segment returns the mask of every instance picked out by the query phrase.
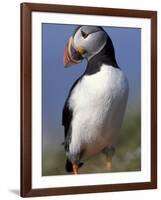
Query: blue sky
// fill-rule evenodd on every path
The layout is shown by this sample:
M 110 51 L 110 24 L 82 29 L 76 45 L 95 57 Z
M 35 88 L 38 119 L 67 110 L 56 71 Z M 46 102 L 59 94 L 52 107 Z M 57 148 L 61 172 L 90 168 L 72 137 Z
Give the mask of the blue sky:
M 64 133 L 61 124 L 62 111 L 65 100 L 72 85 L 75 80 L 84 72 L 86 65 L 86 61 L 84 61 L 80 64 L 74 66 L 67 69 L 64 68 L 63 61 L 64 48 L 69 38 L 77 26 L 73 25 L 42 24 L 42 73 L 43 71 L 42 78 L 43 79 L 42 86 L 42 124 L 43 144 L 56 143 L 60 144 L 63 140 Z M 141 82 L 140 78 L 141 74 L 141 29 L 129 28 L 108 27 L 104 27 L 105 31 L 108 33 L 112 40 L 114 45 L 117 63 L 127 76 L 129 82 L 130 94 L 129 92 L 128 109 L 134 107 L 138 110 L 140 103 L 140 86 Z

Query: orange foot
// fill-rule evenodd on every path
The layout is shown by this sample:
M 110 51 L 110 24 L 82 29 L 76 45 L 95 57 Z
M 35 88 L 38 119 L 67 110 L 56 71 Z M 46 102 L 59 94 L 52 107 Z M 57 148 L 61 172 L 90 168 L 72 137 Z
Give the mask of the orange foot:
M 75 162 L 73 165 L 73 170 L 74 174 L 78 174 L 78 166 Z

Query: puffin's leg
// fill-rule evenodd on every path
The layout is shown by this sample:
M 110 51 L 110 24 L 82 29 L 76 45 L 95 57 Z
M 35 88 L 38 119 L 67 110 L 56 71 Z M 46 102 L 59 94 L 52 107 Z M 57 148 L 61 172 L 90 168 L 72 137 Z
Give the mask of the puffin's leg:
M 74 163 L 73 166 L 73 170 L 74 174 L 78 174 L 78 164 Z
M 111 147 L 108 147 L 104 148 L 102 152 L 105 154 L 106 158 L 106 167 L 109 172 L 113 171 L 112 170 L 112 156 L 114 155 L 115 149 L 112 145 Z
M 111 172 L 112 170 L 112 156 L 107 156 L 106 161 L 106 166 L 108 171 Z

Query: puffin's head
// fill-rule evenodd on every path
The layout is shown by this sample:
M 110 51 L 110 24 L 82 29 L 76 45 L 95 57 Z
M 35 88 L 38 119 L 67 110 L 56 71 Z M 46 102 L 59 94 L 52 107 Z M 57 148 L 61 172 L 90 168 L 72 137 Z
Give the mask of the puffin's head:
M 72 65 L 73 64 L 77 64 L 81 62 L 84 58 L 89 60 L 91 58 L 98 53 L 103 49 L 106 43 L 107 39 L 107 34 L 103 29 L 102 27 L 94 26 L 80 26 L 78 27 L 77 27 L 73 34 L 70 38 L 65 48 L 64 55 L 64 66 L 67 67 Z

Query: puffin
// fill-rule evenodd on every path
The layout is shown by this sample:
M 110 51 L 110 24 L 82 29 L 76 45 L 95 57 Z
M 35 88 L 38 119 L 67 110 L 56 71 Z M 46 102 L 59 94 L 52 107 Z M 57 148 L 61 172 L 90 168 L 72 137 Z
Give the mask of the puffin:
M 115 147 L 118 140 L 119 132 L 122 124 L 127 102 L 129 90 L 128 81 L 124 73 L 118 65 L 116 60 L 114 47 L 111 38 L 103 28 L 99 26 L 94 26 L 82 25 L 77 27 L 68 41 L 65 47 L 64 54 L 64 66 L 67 68 L 73 65 L 81 62 L 85 59 L 87 61 L 87 65 L 83 74 L 75 81 L 70 90 L 63 108 L 62 119 L 62 124 L 64 127 L 64 140 L 63 144 L 65 149 L 66 159 L 65 168 L 67 172 L 73 172 L 74 174 L 78 174 L 78 170 L 84 163 L 88 159 L 101 152 L 105 155 L 106 161 L 107 171 L 112 171 L 112 157 L 115 151 Z

